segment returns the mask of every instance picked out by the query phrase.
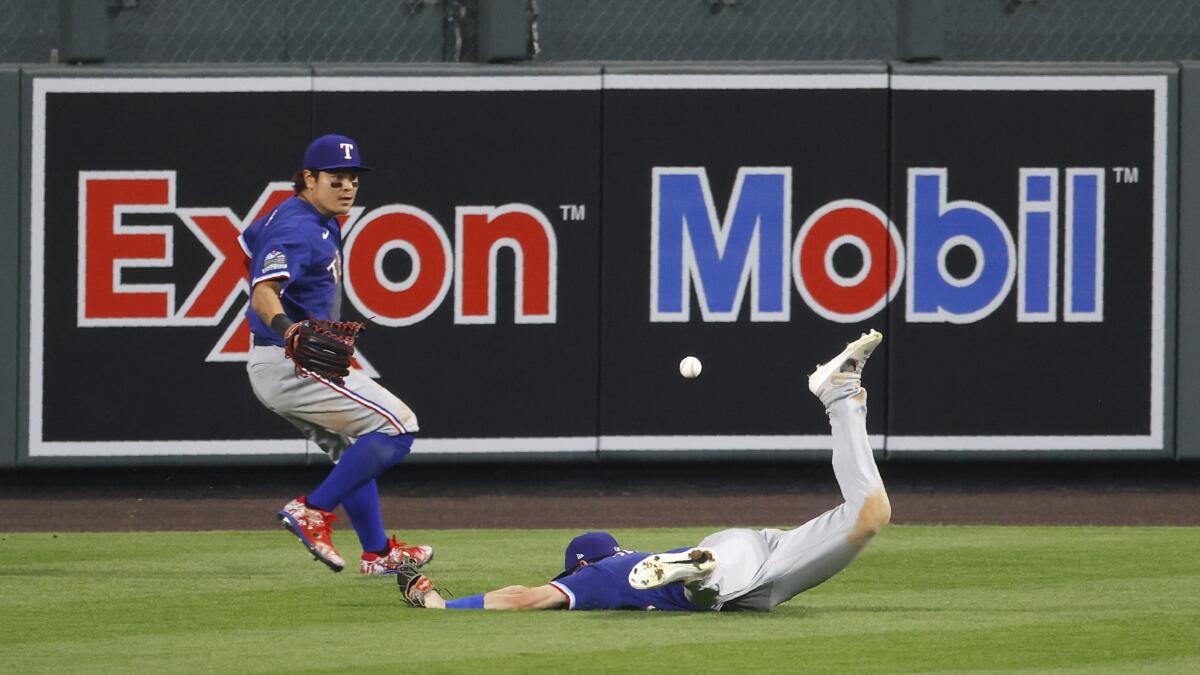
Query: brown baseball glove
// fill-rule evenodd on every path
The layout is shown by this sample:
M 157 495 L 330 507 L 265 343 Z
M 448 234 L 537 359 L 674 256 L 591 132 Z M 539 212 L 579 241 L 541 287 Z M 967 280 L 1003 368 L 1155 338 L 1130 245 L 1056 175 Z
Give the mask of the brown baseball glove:
M 434 589 L 432 582 L 418 570 L 409 558 L 397 566 L 397 582 L 404 601 L 411 607 L 425 607 L 425 594 Z
M 285 331 L 284 338 L 286 356 L 294 361 L 297 377 L 315 376 L 340 384 L 348 374 L 354 352 L 357 336 L 365 325 L 359 322 L 347 322 L 316 319 L 308 319 L 293 324 Z

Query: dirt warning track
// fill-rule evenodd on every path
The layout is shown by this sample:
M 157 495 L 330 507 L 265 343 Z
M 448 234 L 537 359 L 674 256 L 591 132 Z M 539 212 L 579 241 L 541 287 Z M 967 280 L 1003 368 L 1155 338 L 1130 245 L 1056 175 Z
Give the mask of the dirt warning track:
M 841 499 L 828 463 L 729 463 L 670 463 L 575 464 L 401 465 L 380 479 L 385 521 L 393 530 L 459 528 L 595 528 L 756 525 L 794 526 L 836 505 Z M 894 524 L 1133 525 L 1200 525 L 1200 463 L 923 463 L 881 464 L 893 507 Z M 0 472 L 0 506 L 6 515 L 0 531 L 146 531 L 216 529 L 260 529 L 276 527 L 275 512 L 288 500 L 315 487 L 326 476 L 326 468 L 260 468 L 246 469 L 172 468 Z

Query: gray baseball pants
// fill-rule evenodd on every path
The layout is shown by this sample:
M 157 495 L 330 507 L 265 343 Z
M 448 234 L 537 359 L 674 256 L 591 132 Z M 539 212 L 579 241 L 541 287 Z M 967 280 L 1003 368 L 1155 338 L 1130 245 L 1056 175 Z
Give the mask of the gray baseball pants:
M 401 400 L 381 385 L 356 370 L 352 370 L 341 385 L 312 377 L 296 377 L 294 362 L 286 358 L 282 347 L 257 345 L 252 348 L 247 370 L 253 391 L 262 404 L 296 426 L 305 436 L 324 450 L 336 462 L 349 444 L 366 433 L 379 432 L 395 435 L 418 431 L 418 421 L 411 409 Z
M 858 398 L 844 398 L 833 403 L 827 410 L 832 432 L 832 465 L 844 502 L 793 530 L 735 528 L 719 531 L 703 539 L 698 546 L 714 549 L 719 564 L 694 594 L 698 599 L 715 593 L 714 609 L 766 611 L 823 582 L 850 564 L 861 549 L 849 543 L 848 536 L 855 525 L 867 499 L 884 485 L 874 461 L 866 430 L 866 402 Z

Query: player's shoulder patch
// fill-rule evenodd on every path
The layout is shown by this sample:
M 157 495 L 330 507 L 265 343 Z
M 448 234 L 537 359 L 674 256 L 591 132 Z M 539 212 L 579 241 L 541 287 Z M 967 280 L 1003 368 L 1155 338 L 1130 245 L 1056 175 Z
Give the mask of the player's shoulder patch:
M 286 255 L 281 251 L 273 248 L 265 257 L 261 271 L 262 275 L 277 271 L 286 270 L 288 265 Z

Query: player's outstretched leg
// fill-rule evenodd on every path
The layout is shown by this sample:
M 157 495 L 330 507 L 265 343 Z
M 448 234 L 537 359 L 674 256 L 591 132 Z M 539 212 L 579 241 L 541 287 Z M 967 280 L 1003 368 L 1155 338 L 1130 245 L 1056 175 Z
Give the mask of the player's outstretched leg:
M 677 582 L 687 583 L 703 579 L 716 569 L 718 561 L 715 553 L 712 549 L 699 547 L 676 553 L 662 553 L 649 556 L 633 567 L 628 577 L 629 584 L 636 589 L 643 590 L 656 588 Z
M 809 377 L 809 389 L 824 403 L 830 421 L 833 451 L 832 464 L 844 503 L 790 531 L 762 530 L 762 536 L 770 552 L 766 561 L 756 568 L 752 579 L 741 581 L 725 569 L 722 577 L 712 580 L 726 608 L 744 610 L 770 610 L 798 594 L 825 581 L 849 565 L 890 518 L 890 505 L 875 463 L 866 428 L 866 390 L 861 387 L 861 375 L 868 359 L 882 341 L 882 335 L 873 330 L 850 343 L 833 359 L 817 367 Z M 721 537 L 730 538 L 730 531 L 707 538 L 702 544 L 712 543 L 720 555 L 725 555 Z
M 869 358 L 884 338 L 878 331 L 872 330 L 848 344 L 844 350 L 830 361 L 819 366 L 809 378 L 809 389 L 825 404 L 830 423 L 833 448 L 833 469 L 845 502 L 853 506 L 861 505 L 860 520 L 869 526 L 884 510 L 889 511 L 881 477 L 875 464 L 866 429 L 866 390 L 861 387 L 861 375 Z M 856 527 L 851 539 L 855 543 L 862 539 L 859 532 L 865 528 Z
M 334 469 L 321 485 L 305 497 L 291 501 L 278 515 L 288 530 L 293 532 L 315 557 L 335 571 L 340 571 L 346 563 L 332 544 L 329 523 L 333 521 L 332 510 L 341 505 L 345 507 L 366 549 L 360 561 L 360 572 L 364 574 L 393 574 L 397 563 L 404 560 L 425 564 L 432 558 L 433 550 L 428 546 L 411 546 L 386 537 L 378 503 L 378 492 L 374 481 L 383 471 L 399 462 L 409 453 L 413 440 L 412 434 L 393 435 L 380 432 L 371 432 L 360 437 L 346 449 Z

